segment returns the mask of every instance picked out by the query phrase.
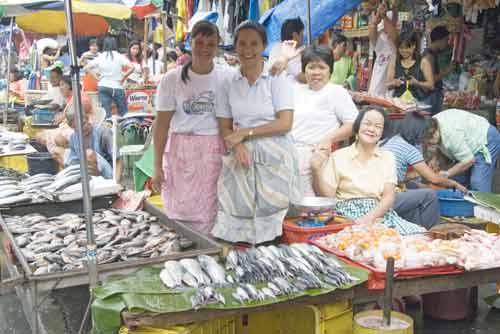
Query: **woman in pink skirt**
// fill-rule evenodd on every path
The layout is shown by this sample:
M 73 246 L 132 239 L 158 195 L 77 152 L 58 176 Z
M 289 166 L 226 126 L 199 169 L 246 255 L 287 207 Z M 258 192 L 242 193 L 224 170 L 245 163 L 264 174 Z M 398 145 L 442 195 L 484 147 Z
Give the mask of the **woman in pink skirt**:
M 166 214 L 170 219 L 178 220 L 207 235 L 212 227 L 217 211 L 217 180 L 221 169 L 224 146 L 219 133 L 218 124 L 215 116 L 216 92 L 227 80 L 231 80 L 236 71 L 227 66 L 215 64 L 213 60 L 217 53 L 220 39 L 217 27 L 213 24 L 206 21 L 199 21 L 191 31 L 192 60 L 180 67 L 173 69 L 163 76 L 157 89 L 157 117 L 154 136 L 155 154 L 155 169 L 154 182 L 156 189 L 161 190 Z

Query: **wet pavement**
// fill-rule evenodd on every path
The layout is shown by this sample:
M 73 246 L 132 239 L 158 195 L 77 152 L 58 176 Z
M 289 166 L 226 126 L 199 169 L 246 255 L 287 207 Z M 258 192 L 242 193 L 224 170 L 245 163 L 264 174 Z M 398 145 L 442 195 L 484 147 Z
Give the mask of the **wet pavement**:
M 479 303 L 476 317 L 470 320 L 453 321 L 437 320 L 424 316 L 419 312 L 415 312 L 415 310 L 410 310 L 417 324 L 415 334 L 500 334 L 500 309 L 490 308 L 483 300 L 483 298 L 494 293 L 494 288 L 492 284 L 480 287 L 479 292 Z

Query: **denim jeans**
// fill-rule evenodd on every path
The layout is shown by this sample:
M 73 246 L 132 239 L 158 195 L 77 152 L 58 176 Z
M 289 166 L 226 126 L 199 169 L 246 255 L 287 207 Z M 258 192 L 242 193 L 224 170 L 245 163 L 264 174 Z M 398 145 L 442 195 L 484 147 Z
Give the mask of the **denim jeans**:
M 397 192 L 394 205 L 394 209 L 398 214 L 401 217 L 413 223 L 424 227 L 428 229 L 439 223 L 440 211 L 439 202 L 435 191 L 431 189 L 410 189 L 403 192 Z
M 111 164 L 105 158 L 98 154 L 96 154 L 97 156 L 97 166 L 100 173 L 105 179 L 112 179 L 113 177 L 113 168 Z
M 115 102 L 120 116 L 126 114 L 128 110 L 126 102 L 124 89 L 115 89 L 107 87 L 103 87 L 99 86 L 98 89 L 99 99 L 102 106 L 106 112 L 106 118 L 110 118 L 112 114 L 112 102 Z
M 491 154 L 492 163 L 488 165 L 482 153 L 477 153 L 475 156 L 475 162 L 473 166 L 465 172 L 454 177 L 456 181 L 461 183 L 469 189 L 471 190 L 483 192 L 491 192 L 493 175 L 500 151 L 500 132 L 494 127 L 490 125 L 487 135 L 487 148 Z

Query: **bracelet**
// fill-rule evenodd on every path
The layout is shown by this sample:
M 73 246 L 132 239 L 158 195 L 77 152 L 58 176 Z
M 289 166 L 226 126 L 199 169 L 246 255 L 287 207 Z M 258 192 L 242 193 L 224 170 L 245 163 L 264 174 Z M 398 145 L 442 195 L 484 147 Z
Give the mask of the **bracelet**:
M 247 138 L 250 139 L 253 135 L 253 133 L 254 135 L 253 130 L 250 130 L 247 135 Z

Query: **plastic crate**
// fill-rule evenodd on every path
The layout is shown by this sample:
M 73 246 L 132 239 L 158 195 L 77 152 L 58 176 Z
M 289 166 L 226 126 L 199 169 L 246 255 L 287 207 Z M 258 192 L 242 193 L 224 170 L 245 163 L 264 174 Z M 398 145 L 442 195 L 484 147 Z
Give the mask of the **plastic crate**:
M 498 224 L 492 223 L 487 223 L 485 227 L 485 231 L 489 233 L 500 233 L 500 226 Z
M 242 317 L 236 328 L 238 333 L 252 334 L 275 333 L 298 334 L 352 334 L 353 322 L 352 323 L 353 315 L 352 303 L 349 299 L 334 303 L 321 305 L 299 306 L 281 309 L 265 312 L 251 313 Z
M 54 123 L 55 113 L 49 110 L 45 109 L 38 109 L 33 111 L 33 124 L 50 124 Z
M 13 169 L 21 173 L 27 173 L 28 171 L 28 164 L 26 155 L 14 155 L 12 156 L 8 156 L 0 157 L 0 167 L 3 167 Z
M 164 329 L 158 328 L 141 328 L 129 329 L 126 327 L 122 327 L 119 332 L 119 334 L 236 334 L 236 317 L 225 317 L 223 318 L 216 318 L 212 320 L 204 322 L 196 323 L 184 326 L 176 326 Z
M 301 218 L 286 219 L 283 224 L 283 234 L 282 241 L 288 244 L 295 243 L 307 243 L 311 240 L 322 236 L 327 234 L 334 233 L 338 232 L 347 227 L 353 225 L 353 222 L 350 222 L 346 217 L 334 216 L 334 222 L 327 223 L 324 227 L 300 227 L 295 223 Z
M 439 200 L 440 208 L 440 215 L 448 217 L 470 217 L 474 216 L 474 204 L 465 200 L 464 199 L 464 194 L 461 192 L 447 189 L 443 190 L 437 191 L 437 196 Z

